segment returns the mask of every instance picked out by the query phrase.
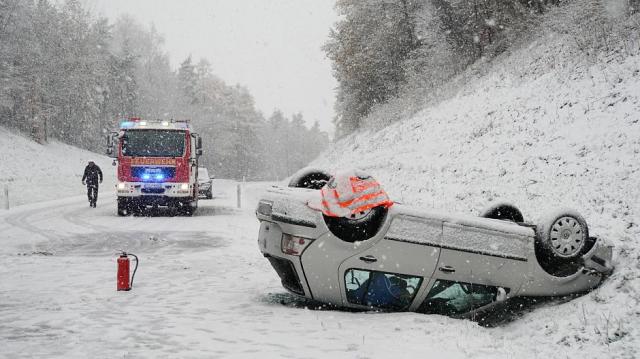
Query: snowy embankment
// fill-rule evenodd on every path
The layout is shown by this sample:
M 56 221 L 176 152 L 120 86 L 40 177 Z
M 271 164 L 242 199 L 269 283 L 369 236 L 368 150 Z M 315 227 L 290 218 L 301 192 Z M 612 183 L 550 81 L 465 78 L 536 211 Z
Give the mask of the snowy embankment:
M 457 212 L 477 213 L 484 207 L 497 201 L 513 201 L 523 212 L 526 219 L 534 221 L 551 209 L 569 206 L 580 211 L 589 222 L 591 234 L 605 238 L 616 247 L 614 253 L 616 271 L 598 290 L 564 304 L 539 308 L 516 321 L 502 327 L 490 329 L 494 344 L 469 342 L 465 345 L 470 352 L 486 349 L 496 350 L 496 355 L 509 347 L 513 357 L 640 357 L 640 54 L 624 56 L 615 51 L 592 62 L 582 59 L 571 38 L 556 35 L 540 40 L 496 62 L 488 75 L 477 79 L 454 97 L 378 132 L 364 131 L 339 141 L 335 147 L 311 165 L 330 169 L 356 167 L 368 171 L 383 184 L 393 199 L 412 205 Z M 455 327 L 458 321 L 450 319 L 449 323 Z
M 113 192 L 114 178 L 115 171 L 110 158 L 54 141 L 44 145 L 31 141 L 0 126 L 0 152 L 1 156 L 0 171 L 0 210 L 5 209 L 6 201 L 4 188 L 8 185 L 9 193 L 9 206 L 13 207 L 30 203 L 86 194 L 86 189 L 81 182 L 84 169 L 90 159 L 95 162 L 102 168 L 105 178 L 100 190 L 101 193 Z

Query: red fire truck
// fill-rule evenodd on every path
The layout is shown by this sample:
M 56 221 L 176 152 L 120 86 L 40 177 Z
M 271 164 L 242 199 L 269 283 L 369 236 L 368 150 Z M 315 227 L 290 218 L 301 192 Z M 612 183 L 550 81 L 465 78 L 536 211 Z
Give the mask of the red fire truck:
M 202 152 L 202 141 L 198 134 L 193 132 L 188 121 L 165 120 L 142 120 L 138 117 L 120 120 L 119 131 L 110 133 L 107 137 L 107 154 L 116 160 L 118 181 L 116 185 L 117 211 L 119 217 L 142 212 L 147 206 L 166 206 L 187 215 L 192 215 L 197 208 L 198 200 L 198 160 Z

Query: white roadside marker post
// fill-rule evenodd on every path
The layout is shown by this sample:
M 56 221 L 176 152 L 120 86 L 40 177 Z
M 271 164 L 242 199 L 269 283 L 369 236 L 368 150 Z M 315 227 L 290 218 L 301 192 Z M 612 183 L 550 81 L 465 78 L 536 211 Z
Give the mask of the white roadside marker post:
M 4 206 L 6 210 L 8 210 L 10 209 L 9 194 L 9 185 L 7 184 L 5 184 L 4 188 L 5 206 Z
M 237 185 L 237 208 L 241 208 L 241 185 L 239 182 Z

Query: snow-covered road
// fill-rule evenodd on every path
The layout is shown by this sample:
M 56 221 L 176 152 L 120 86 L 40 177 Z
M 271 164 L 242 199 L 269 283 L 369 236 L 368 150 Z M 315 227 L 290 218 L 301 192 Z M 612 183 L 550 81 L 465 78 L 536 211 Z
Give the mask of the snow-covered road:
M 553 352 L 570 355 L 576 348 L 554 345 L 537 345 L 527 339 L 529 331 L 543 329 L 529 326 L 526 318 L 498 328 L 484 328 L 470 321 L 411 313 L 361 313 L 331 310 L 307 309 L 304 302 L 286 293 L 275 274 L 256 246 L 258 223 L 253 214 L 257 195 L 267 184 L 246 184 L 243 209 L 235 209 L 235 182 L 216 181 L 216 199 L 202 202 L 195 217 L 116 217 L 114 198 L 105 189 L 95 210 L 89 208 L 83 196 L 18 207 L 0 214 L 1 247 L 0 288 L 0 357 L 130 358 L 199 357 L 388 358 L 430 357 L 451 358 L 480 357 L 505 358 L 540 357 Z M 116 292 L 116 253 L 120 249 L 139 255 L 141 261 L 132 292 Z
M 250 209 L 244 212 L 234 208 L 225 192 L 233 184 L 218 182 L 220 187 L 215 200 L 201 202 L 202 206 L 195 217 L 138 217 L 120 218 L 115 215 L 113 197 L 103 195 L 97 209 L 90 209 L 83 197 L 22 207 L 5 213 L 0 220 L 3 235 L 0 301 L 0 339 L 3 343 L 0 353 L 9 357 L 26 356 L 122 357 L 130 355 L 148 357 L 175 356 L 208 356 L 255 350 L 258 343 L 262 349 L 268 351 L 270 346 L 261 335 L 245 331 L 255 320 L 257 312 L 268 317 L 270 296 L 263 295 L 265 287 L 255 287 L 263 280 L 275 285 L 273 276 L 264 276 L 266 267 L 255 248 L 256 220 L 251 218 Z M 141 259 L 133 292 L 115 292 L 116 251 L 121 249 L 137 254 Z M 255 303 L 262 303 L 264 308 L 256 309 Z

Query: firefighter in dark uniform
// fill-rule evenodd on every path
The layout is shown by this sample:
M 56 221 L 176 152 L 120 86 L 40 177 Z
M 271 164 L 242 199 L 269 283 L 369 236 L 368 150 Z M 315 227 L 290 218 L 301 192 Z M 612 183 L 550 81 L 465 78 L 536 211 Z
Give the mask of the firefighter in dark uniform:
M 84 174 L 82 178 L 82 184 L 87 186 L 87 191 L 89 203 L 91 207 L 95 208 L 98 196 L 98 186 L 103 180 L 103 175 L 101 170 L 93 161 L 89 161 L 87 166 L 85 167 Z

